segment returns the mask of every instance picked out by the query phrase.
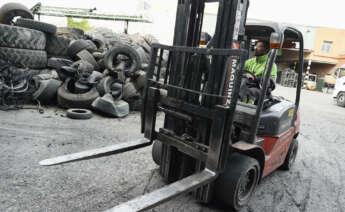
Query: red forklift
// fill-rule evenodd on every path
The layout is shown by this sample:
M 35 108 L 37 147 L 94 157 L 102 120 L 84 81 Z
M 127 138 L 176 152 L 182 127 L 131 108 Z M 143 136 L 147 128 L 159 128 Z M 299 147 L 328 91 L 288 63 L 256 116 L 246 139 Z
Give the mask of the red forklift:
M 150 64 L 147 73 L 147 77 L 143 100 L 144 104 L 141 114 L 141 132 L 145 135 L 142 139 L 44 160 L 39 164 L 47 166 L 107 156 L 152 145 L 152 157 L 159 166 L 160 174 L 169 185 L 114 207 L 108 211 L 125 212 L 144 211 L 179 195 L 190 192 L 201 203 L 208 203 L 214 200 L 222 202 L 233 210 L 238 210 L 246 204 L 260 180 L 278 168 L 290 169 L 295 160 L 298 148 L 297 137 L 299 133 L 300 120 L 298 111 L 302 81 L 303 59 L 303 37 L 301 32 L 294 28 L 271 23 L 261 23 L 245 24 L 249 4 L 249 0 L 178 0 L 173 46 L 153 44 Z M 299 43 L 298 83 L 295 102 L 291 102 L 283 98 L 275 97 L 268 92 L 273 90 L 275 83 L 270 83 L 270 74 L 278 52 L 285 42 Z M 259 39 L 270 41 L 270 49 L 264 75 L 258 84 L 261 91 L 261 96 L 255 105 L 239 101 L 239 95 L 243 78 L 248 72 L 243 70 L 245 61 L 249 58 L 252 42 Z M 199 48 L 205 5 L 218 3 L 218 13 L 214 36 L 205 48 Z M 163 126 L 156 126 L 156 117 L 158 112 L 165 113 Z M 168 55 L 167 63 L 163 64 L 163 55 Z

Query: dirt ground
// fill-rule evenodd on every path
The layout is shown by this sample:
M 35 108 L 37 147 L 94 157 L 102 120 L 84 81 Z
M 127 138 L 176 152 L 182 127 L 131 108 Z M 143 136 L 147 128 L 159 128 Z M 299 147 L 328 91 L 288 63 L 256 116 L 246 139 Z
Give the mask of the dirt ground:
M 91 120 L 79 121 L 66 118 L 62 109 L 48 108 L 43 115 L 34 110 L 25 110 L 6 112 L 0 111 L 0 212 L 25 211 L 84 212 L 103 211 L 120 203 L 164 185 L 158 173 L 158 168 L 151 159 L 151 151 L 150 147 L 114 156 L 50 167 L 42 167 L 37 164 L 40 160 L 56 156 L 127 141 L 141 137 L 139 130 L 140 118 L 138 113 L 133 113 L 123 119 L 111 119 L 95 116 Z M 302 120 L 301 133 L 298 139 L 300 146 L 295 166 L 290 172 L 277 171 L 262 180 L 247 206 L 241 212 L 282 211 L 302 211 L 345 212 L 345 206 L 345 167 L 344 163 L 345 159 L 345 108 L 338 107 L 333 102 L 330 94 L 302 90 L 301 100 L 301 116 Z M 160 211 L 169 212 L 213 212 L 227 211 L 214 205 L 200 205 L 189 195 L 184 195 L 151 210 L 156 212 Z M 294 89 L 279 87 L 273 94 L 293 98 Z

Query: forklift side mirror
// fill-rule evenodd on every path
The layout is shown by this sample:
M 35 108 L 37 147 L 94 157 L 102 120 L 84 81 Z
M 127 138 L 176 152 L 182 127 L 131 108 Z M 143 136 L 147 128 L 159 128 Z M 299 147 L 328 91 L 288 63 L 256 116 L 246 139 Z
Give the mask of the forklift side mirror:
M 273 49 L 280 49 L 282 42 L 282 38 L 278 33 L 274 32 L 272 34 L 271 32 L 270 41 L 270 48 Z

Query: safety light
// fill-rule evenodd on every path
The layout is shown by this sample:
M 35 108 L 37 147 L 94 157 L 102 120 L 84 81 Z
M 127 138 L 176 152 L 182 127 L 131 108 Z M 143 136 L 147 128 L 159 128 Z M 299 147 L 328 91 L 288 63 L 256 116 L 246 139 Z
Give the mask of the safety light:
M 273 49 L 280 49 L 281 43 L 281 37 L 278 33 L 274 32 L 272 34 L 271 32 L 270 41 L 270 48 Z

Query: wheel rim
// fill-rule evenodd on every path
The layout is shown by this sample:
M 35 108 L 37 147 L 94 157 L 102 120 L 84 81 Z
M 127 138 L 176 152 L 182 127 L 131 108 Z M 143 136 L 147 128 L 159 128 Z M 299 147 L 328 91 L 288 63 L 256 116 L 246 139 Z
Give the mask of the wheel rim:
M 343 94 L 339 96 L 339 102 L 342 103 L 345 101 L 345 94 L 344 96 Z
M 238 198 L 240 203 L 243 202 L 245 202 L 249 197 L 254 189 L 255 186 L 257 181 L 258 175 L 257 171 L 254 167 L 247 171 L 247 172 L 243 178 L 241 178 L 238 193 Z

